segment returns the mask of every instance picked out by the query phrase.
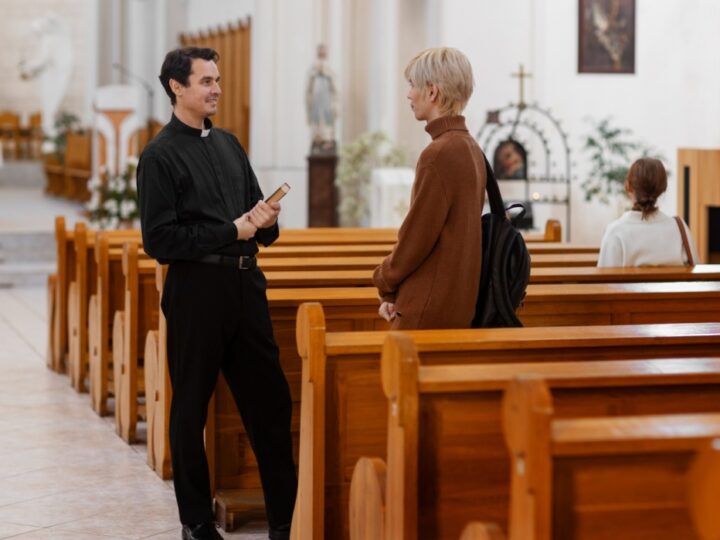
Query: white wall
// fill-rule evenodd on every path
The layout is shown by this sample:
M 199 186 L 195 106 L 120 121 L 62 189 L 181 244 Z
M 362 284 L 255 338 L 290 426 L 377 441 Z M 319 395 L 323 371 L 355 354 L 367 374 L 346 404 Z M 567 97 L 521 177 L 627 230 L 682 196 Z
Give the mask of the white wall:
M 581 152 L 582 138 L 590 129 L 584 118 L 600 119 L 611 115 L 616 125 L 631 129 L 637 138 L 661 151 L 672 174 L 667 194 L 661 201 L 661 209 L 676 214 L 676 153 L 678 146 L 720 147 L 720 33 L 720 3 L 713 0 L 636 0 L 636 73 L 632 75 L 577 74 L 577 0 L 508 0 L 502 2 L 463 0 L 445 0 L 443 14 L 444 44 L 458 47 L 467 53 L 473 64 L 477 85 L 475 94 L 466 110 L 471 130 L 484 122 L 485 111 L 517 100 L 517 81 L 508 76 L 521 62 L 534 74 L 526 86 L 526 100 L 551 108 L 569 134 L 576 178 L 573 185 L 572 216 L 572 240 L 576 242 L 599 243 L 606 224 L 616 216 L 616 209 L 584 202 L 579 186 L 588 171 L 587 156 Z
M 211 27 L 224 26 L 244 19 L 248 16 L 252 16 L 256 8 L 255 6 L 257 2 L 254 0 L 185 0 L 187 7 L 187 26 L 185 31 L 191 32 L 202 31 L 206 31 Z

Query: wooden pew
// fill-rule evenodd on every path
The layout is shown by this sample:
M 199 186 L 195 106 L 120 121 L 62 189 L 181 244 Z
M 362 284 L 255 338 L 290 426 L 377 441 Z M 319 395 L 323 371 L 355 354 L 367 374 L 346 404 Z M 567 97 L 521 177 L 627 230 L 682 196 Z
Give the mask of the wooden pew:
M 510 538 L 516 540 L 549 540 L 553 538 L 572 538 L 580 540 L 607 538 L 652 538 L 656 540 L 701 538 L 692 526 L 692 499 L 701 496 L 700 504 L 720 501 L 720 484 L 705 483 L 705 489 L 694 492 L 695 482 L 720 476 L 720 438 L 715 449 L 710 441 L 720 436 L 720 413 L 604 418 L 555 419 L 553 401 L 544 382 L 536 378 L 516 380 L 507 389 L 503 405 L 504 429 L 511 457 L 512 480 Z M 707 453 L 698 463 L 698 454 Z M 715 538 L 720 531 L 716 525 Z
M 348 228 L 326 227 L 313 227 L 300 229 L 282 229 L 280 236 L 274 245 L 282 246 L 297 245 L 312 245 L 346 243 L 351 244 L 391 244 L 397 242 L 397 228 Z M 550 219 L 546 222 L 544 234 L 525 234 L 525 241 L 529 243 L 540 242 L 560 242 L 562 235 L 560 221 Z
M 57 372 L 64 372 L 66 368 L 66 357 L 68 353 L 68 327 L 67 320 L 69 283 L 74 280 L 75 270 L 74 231 L 67 230 L 64 216 L 56 216 L 55 221 L 55 234 L 57 271 L 49 278 L 48 311 L 48 353 L 46 362 L 48 367 Z
M 483 364 L 479 354 L 476 365 L 423 366 L 412 338 L 405 334 L 391 333 L 385 340 L 382 361 L 382 383 L 387 405 L 387 449 L 382 454 L 386 460 L 360 458 L 354 471 L 350 493 L 351 539 L 456 538 L 463 524 L 473 517 L 496 521 L 506 528 L 505 519 L 498 520 L 492 516 L 507 516 L 511 465 L 503 441 L 502 393 L 523 373 L 534 373 L 536 377 L 547 377 L 562 417 L 713 412 L 720 420 L 720 357 L 701 359 L 622 360 L 587 362 L 547 362 L 516 364 Z M 374 535 L 365 535 L 359 516 L 374 524 Z M 445 345 L 449 352 L 455 345 L 449 342 Z M 524 507 L 518 514 L 531 515 Z M 514 538 L 531 538 L 521 533 Z
M 523 233 L 523 236 L 526 243 L 543 242 L 562 242 L 562 229 L 561 224 L 558 220 L 552 219 L 548 219 L 546 222 L 544 232 L 541 234 L 537 234 Z
M 272 245 L 268 247 L 260 246 L 259 258 L 263 261 L 266 257 L 321 257 L 334 256 L 338 257 L 353 256 L 371 256 L 384 257 L 390 253 L 394 245 L 392 242 L 387 244 L 339 244 L 317 245 Z M 539 242 L 526 244 L 530 255 L 556 255 L 560 254 L 571 255 L 577 255 L 581 254 L 598 256 L 600 247 L 590 245 L 570 244 L 558 242 Z M 281 230 L 281 236 L 286 232 Z
M 95 256 L 97 283 L 94 294 L 89 297 L 88 308 L 89 374 L 91 406 L 101 416 L 108 414 L 107 406 L 109 384 L 112 379 L 110 369 L 112 357 L 114 313 L 124 307 L 124 276 L 122 270 L 122 249 L 118 249 L 118 242 L 128 241 L 121 237 L 115 240 L 107 232 L 97 233 Z
M 397 240 L 397 229 L 393 228 L 344 228 L 317 227 L 301 229 L 282 229 L 279 237 L 272 246 L 307 246 L 347 244 L 394 244 Z
M 556 325 L 626 323 L 630 321 L 661 322 L 716 321 L 720 315 L 720 283 L 699 282 L 677 285 L 662 283 L 639 284 L 577 285 L 530 285 L 524 309 L 530 313 L 525 322 L 536 325 L 547 325 L 549 321 Z M 308 289 L 269 289 L 268 298 L 276 336 L 281 352 L 281 361 L 290 381 L 296 409 L 299 405 L 299 379 L 300 364 L 295 338 L 296 310 L 301 303 L 316 301 L 325 305 L 327 325 L 329 330 L 354 330 L 387 328 L 386 323 L 377 316 L 378 303 L 375 290 L 367 288 L 333 289 Z M 244 436 L 231 400 L 225 387 L 220 386 L 221 405 L 218 409 L 218 432 L 216 448 L 227 456 L 218 457 L 216 474 L 221 492 L 244 486 L 234 481 L 255 468 L 254 462 L 238 462 L 234 455 L 248 456 L 248 446 L 239 447 L 235 441 Z M 157 418 L 152 423 L 148 420 L 148 446 L 148 461 L 159 475 L 167 477 L 170 469 L 167 436 L 167 415 L 170 400 L 169 385 L 166 373 L 155 382 L 151 381 L 152 372 L 147 370 L 146 355 L 146 395 L 154 397 L 147 400 L 148 418 Z M 156 374 L 165 369 L 166 358 L 164 352 L 158 355 Z M 233 504 L 221 496 L 223 506 L 233 521 Z M 150 407 L 157 404 L 160 412 L 154 417 Z M 562 293 L 566 287 L 572 287 L 575 295 Z M 699 299 L 706 305 L 702 311 L 698 310 Z M 158 288 L 162 287 L 162 274 L 158 274 Z M 542 289 L 537 301 L 534 289 Z M 593 317 L 586 316 L 587 308 L 593 311 Z
M 98 275 L 98 268 L 95 256 L 96 239 L 99 234 L 107 237 L 109 247 L 121 246 L 127 240 L 140 241 L 139 230 L 122 230 L 96 231 L 88 228 L 84 222 L 77 222 L 75 228 L 73 245 L 75 252 L 75 278 L 71 281 L 68 291 L 68 362 L 71 385 L 79 392 L 86 392 L 85 382 L 88 373 L 89 355 L 89 325 L 88 314 L 90 297 L 97 293 Z
M 159 296 L 155 280 L 157 263 L 152 260 L 141 260 L 138 254 L 138 247 L 136 243 L 126 242 L 123 249 L 122 268 L 124 279 L 124 298 L 123 309 L 115 311 L 113 322 L 113 345 L 112 349 L 116 431 L 127 443 L 135 442 L 138 416 L 145 416 L 144 407 L 139 406 L 139 399 L 145 395 L 143 361 L 147 332 L 158 328 L 159 320 Z
M 167 323 L 160 306 L 160 302 L 168 265 L 157 264 L 155 274 L 155 284 L 158 295 L 158 328 L 147 333 L 144 350 L 144 364 L 147 424 L 147 464 L 163 479 L 169 479 L 172 475 L 172 468 L 169 444 L 169 428 L 170 406 L 172 395 L 172 388 L 169 376 L 167 360 Z
M 87 317 L 88 299 L 93 290 L 97 277 L 94 265 L 88 263 L 93 260 L 92 251 L 94 247 L 94 241 L 90 240 L 86 224 L 78 221 L 75 226 L 73 247 L 75 252 L 75 269 L 74 278 L 70 283 L 67 294 L 68 310 L 67 316 L 68 326 L 68 368 L 70 383 L 77 392 L 84 392 L 88 358 L 87 328 L 88 324 Z
M 384 427 L 385 404 L 381 389 L 379 370 L 380 349 L 387 332 L 348 332 L 328 333 L 320 305 L 303 305 L 298 314 L 298 347 L 303 363 L 299 486 L 294 528 L 296 539 L 346 538 L 348 522 L 347 509 L 350 475 L 356 461 L 364 455 L 380 455 L 386 445 Z M 716 354 L 720 343 L 720 323 L 667 325 L 518 328 L 408 332 L 416 342 L 425 364 L 478 362 L 494 363 L 593 361 L 617 358 L 630 359 L 708 356 Z
M 265 272 L 287 271 L 348 270 L 372 270 L 383 261 L 384 256 L 355 256 L 339 257 L 335 256 L 319 257 L 266 257 L 262 255 L 258 257 L 259 265 Z M 565 267 L 588 266 L 593 267 L 597 265 L 597 254 L 540 254 L 532 257 L 532 264 L 533 268 L 548 267 Z
M 530 283 L 601 283 L 624 282 L 673 281 L 709 280 L 720 280 L 720 265 L 707 264 L 690 267 L 658 267 L 624 268 L 570 267 L 531 268 Z M 353 287 L 372 286 L 372 269 L 360 270 L 270 271 L 266 273 L 269 288 L 326 287 Z

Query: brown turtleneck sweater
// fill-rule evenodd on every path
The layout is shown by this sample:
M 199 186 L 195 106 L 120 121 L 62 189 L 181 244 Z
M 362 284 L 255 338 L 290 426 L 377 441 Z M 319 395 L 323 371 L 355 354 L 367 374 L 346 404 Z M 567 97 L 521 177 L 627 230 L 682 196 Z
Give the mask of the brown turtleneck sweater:
M 482 249 L 481 216 L 485 198 L 486 175 L 483 153 L 474 139 L 467 130 L 463 116 L 445 116 L 429 122 L 425 129 L 433 138 L 418 160 L 409 211 L 399 230 L 398 241 L 392 252 L 374 272 L 373 281 L 385 301 L 394 302 L 400 315 L 393 320 L 392 329 L 468 328 L 473 317 L 479 287 Z

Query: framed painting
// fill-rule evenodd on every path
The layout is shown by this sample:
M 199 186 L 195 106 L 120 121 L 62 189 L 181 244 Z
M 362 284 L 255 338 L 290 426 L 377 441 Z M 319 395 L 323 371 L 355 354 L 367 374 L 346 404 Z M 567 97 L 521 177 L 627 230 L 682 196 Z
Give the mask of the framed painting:
M 635 0 L 579 0 L 579 8 L 578 73 L 635 73 Z

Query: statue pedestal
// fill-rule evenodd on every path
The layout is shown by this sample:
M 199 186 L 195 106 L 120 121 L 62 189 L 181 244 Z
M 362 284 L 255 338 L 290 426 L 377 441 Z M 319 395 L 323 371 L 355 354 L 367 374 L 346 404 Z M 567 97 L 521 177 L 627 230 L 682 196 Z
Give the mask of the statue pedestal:
M 338 227 L 337 207 L 338 201 L 337 190 L 335 186 L 335 174 L 338 157 L 334 154 L 329 155 L 308 155 L 308 227 Z

